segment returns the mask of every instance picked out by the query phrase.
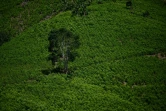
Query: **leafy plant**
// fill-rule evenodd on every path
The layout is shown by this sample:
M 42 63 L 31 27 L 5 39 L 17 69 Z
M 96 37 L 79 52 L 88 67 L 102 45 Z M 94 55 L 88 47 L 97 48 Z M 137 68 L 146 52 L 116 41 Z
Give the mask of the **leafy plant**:
M 75 49 L 79 47 L 79 37 L 75 35 L 71 32 L 64 28 L 62 28 L 58 30 L 54 30 L 50 32 L 48 40 L 49 40 L 49 46 L 48 48 L 51 53 L 49 56 L 49 60 L 53 61 L 52 62 L 52 65 L 56 67 L 54 68 L 60 68 L 64 73 L 68 73 L 69 69 L 68 71 L 68 62 L 69 60 L 73 60 L 75 57 Z
M 84 15 L 88 15 L 88 11 L 87 6 L 89 6 L 90 5 L 92 1 L 90 0 L 85 1 L 87 0 L 82 0 L 80 1 L 75 1 L 74 7 L 72 11 L 72 15 L 78 15 L 83 16 Z

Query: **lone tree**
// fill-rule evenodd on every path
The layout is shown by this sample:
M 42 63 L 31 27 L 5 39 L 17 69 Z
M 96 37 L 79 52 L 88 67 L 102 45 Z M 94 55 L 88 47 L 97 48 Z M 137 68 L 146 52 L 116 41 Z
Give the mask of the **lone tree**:
M 50 32 L 48 40 L 49 40 L 49 44 L 48 51 L 50 52 L 49 59 L 50 60 L 52 61 L 52 64 L 55 69 L 59 69 L 59 71 L 67 74 L 69 72 L 68 67 L 68 61 L 70 61 L 74 60 L 74 59 L 76 55 L 75 49 L 77 49 L 78 48 L 80 43 L 79 42 L 79 37 L 75 35 L 71 32 L 64 28 L 62 28 L 58 30 L 53 30 Z

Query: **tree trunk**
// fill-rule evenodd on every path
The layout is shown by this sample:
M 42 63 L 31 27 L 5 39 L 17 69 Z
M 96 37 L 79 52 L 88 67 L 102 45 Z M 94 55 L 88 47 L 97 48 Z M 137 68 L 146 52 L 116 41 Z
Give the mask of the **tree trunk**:
M 67 75 L 68 71 L 68 50 L 67 48 L 66 53 L 64 63 L 64 71 Z

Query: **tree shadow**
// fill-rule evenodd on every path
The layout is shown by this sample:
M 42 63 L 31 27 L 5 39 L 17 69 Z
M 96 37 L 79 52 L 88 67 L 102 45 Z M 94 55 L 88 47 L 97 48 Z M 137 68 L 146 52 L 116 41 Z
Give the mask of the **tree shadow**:
M 11 37 L 10 33 L 6 32 L 4 32 L 0 31 L 0 46 L 4 43 L 10 41 Z
M 45 70 L 41 70 L 41 71 L 44 75 L 48 75 L 52 73 L 51 69 L 43 69 Z
M 41 70 L 42 74 L 46 75 L 55 74 L 66 74 L 62 69 L 58 68 L 53 68 L 55 69 L 47 69 Z M 66 79 L 70 79 L 74 77 L 74 70 L 71 70 L 71 68 L 68 72 L 66 77 L 68 78 Z
M 64 74 L 62 69 L 60 68 L 56 68 L 52 69 L 45 69 L 40 71 L 45 75 L 48 75 L 53 73 L 57 73 Z

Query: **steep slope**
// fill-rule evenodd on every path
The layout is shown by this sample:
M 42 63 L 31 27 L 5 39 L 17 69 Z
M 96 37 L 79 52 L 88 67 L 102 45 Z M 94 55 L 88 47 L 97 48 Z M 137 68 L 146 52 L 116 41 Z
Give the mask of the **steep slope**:
M 39 23 L 29 28 L 10 42 L 3 44 L 0 48 L 0 110 L 4 111 L 6 110 L 13 111 L 21 109 L 24 110 L 28 110 L 61 111 L 65 110 L 74 111 L 81 111 L 85 110 L 92 111 L 117 110 L 142 111 L 146 110 L 151 111 L 160 111 L 165 110 L 166 100 L 165 94 L 166 90 L 165 84 L 166 76 L 166 63 L 165 59 L 166 49 L 166 29 L 164 28 L 166 25 L 166 7 L 161 6 L 158 2 L 139 0 L 141 1 L 134 1 L 134 6 L 132 11 L 125 8 L 125 0 L 114 2 L 103 2 L 103 4 L 99 4 L 95 3 L 88 7 L 90 15 L 81 17 L 77 16 L 71 17 L 71 13 L 70 11 L 58 14 L 57 16 Z M 76 70 L 72 75 L 55 74 L 43 75 L 42 70 L 51 68 L 51 62 L 47 61 L 48 53 L 47 46 L 48 48 L 48 35 L 52 29 L 64 27 L 70 30 L 75 34 L 79 35 L 81 44 L 80 48 L 77 50 L 79 55 L 74 62 L 73 61 L 68 65 Z M 142 15 L 147 9 L 151 15 L 147 17 L 143 17 Z

